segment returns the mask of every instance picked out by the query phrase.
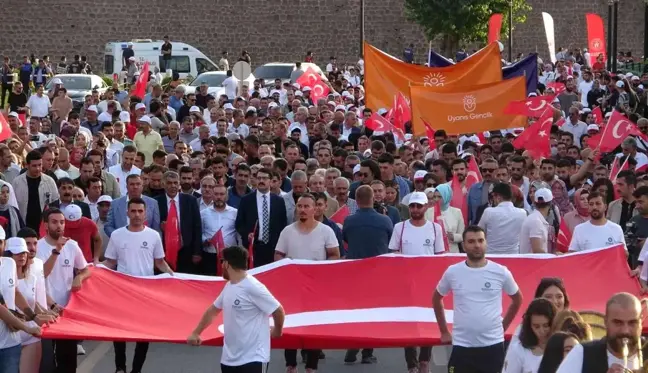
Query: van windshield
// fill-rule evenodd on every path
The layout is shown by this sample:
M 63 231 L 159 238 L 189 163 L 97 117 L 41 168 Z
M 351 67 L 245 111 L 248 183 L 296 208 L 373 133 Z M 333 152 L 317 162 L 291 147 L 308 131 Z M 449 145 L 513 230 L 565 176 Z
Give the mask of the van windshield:
M 190 83 L 190 86 L 200 86 L 205 81 L 209 87 L 221 87 L 223 82 L 226 78 L 226 74 L 210 74 L 206 73 L 200 75 Z
M 291 65 L 285 66 L 279 66 L 265 65 L 257 68 L 254 72 L 254 77 L 258 79 L 274 79 L 278 78 L 283 79 L 290 79 L 291 74 L 295 67 Z

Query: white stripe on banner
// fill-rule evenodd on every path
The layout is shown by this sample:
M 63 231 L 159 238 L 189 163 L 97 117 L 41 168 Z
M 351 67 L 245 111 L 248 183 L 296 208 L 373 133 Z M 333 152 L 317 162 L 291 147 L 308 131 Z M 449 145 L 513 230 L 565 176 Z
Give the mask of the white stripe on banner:
M 284 328 L 291 328 L 309 326 L 332 325 L 339 324 L 381 322 L 388 323 L 409 322 L 436 323 L 436 318 L 432 308 L 416 307 L 386 307 L 382 308 L 376 308 L 345 310 L 332 310 L 307 312 L 292 314 L 287 314 L 284 323 Z M 445 310 L 446 321 L 451 324 L 453 321 L 453 310 Z M 218 328 L 221 333 L 225 333 L 222 323 Z M 273 324 L 272 318 L 269 324 Z

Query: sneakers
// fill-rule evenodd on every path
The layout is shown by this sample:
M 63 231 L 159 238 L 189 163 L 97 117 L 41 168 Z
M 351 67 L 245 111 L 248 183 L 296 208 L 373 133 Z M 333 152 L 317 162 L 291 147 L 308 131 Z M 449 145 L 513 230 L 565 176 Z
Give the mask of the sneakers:
M 420 361 L 419 363 L 418 372 L 421 373 L 430 373 L 430 363 L 427 361 Z
M 362 357 L 361 362 L 361 364 L 372 364 L 377 363 L 377 359 L 376 357 L 372 355 L 373 356 Z
M 86 355 L 86 351 L 85 350 L 81 344 L 77 344 L 77 355 Z
M 297 367 L 286 367 L 286 373 L 298 373 L 298 371 Z

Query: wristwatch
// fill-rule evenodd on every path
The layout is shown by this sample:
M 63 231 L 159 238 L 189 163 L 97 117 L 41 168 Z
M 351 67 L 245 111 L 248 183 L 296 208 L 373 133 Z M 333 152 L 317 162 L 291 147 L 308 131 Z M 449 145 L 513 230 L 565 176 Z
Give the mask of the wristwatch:
M 54 249 L 52 249 L 52 255 L 60 255 L 60 252 L 58 250 Z

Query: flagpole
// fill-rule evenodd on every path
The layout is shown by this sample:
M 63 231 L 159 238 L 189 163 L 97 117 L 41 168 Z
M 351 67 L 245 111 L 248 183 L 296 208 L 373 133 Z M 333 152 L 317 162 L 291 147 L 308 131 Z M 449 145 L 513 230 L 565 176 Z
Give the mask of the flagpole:
M 429 43 L 428 60 L 428 67 L 432 66 L 431 65 L 431 60 L 432 46 L 432 42 L 430 39 Z
M 360 0 L 359 24 L 360 26 L 360 53 L 359 53 L 364 59 L 364 52 L 363 47 L 364 49 L 365 33 L 365 0 Z

